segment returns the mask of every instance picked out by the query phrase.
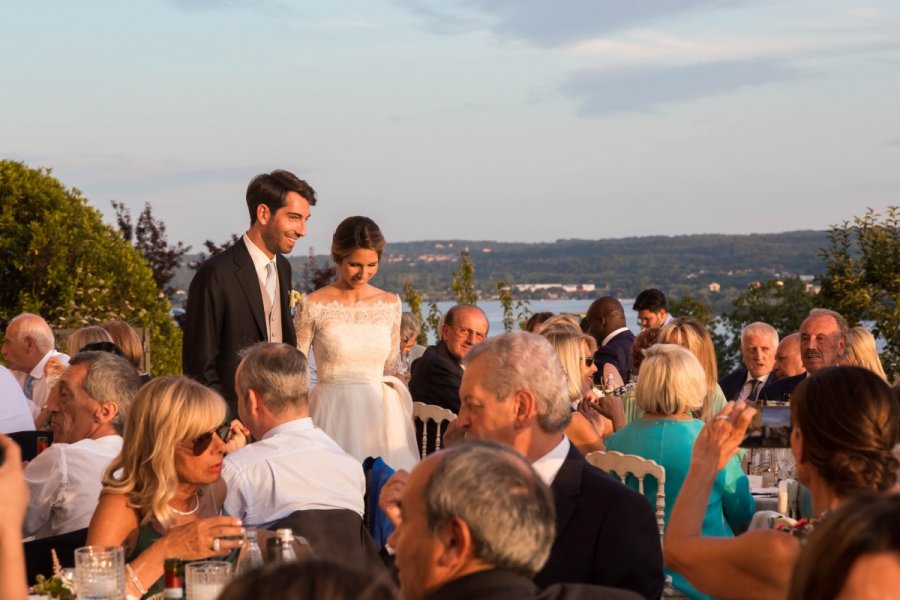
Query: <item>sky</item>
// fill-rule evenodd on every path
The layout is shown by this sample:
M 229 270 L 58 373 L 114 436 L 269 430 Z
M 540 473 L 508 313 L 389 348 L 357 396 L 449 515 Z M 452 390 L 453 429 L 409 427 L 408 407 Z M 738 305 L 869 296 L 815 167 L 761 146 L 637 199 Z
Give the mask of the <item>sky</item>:
M 775 0 L 351 0 L 141 0 L 117 1 L 3 0 L 0 33 L 0 156 L 47 168 L 67 186 L 78 188 L 113 223 L 112 201 L 123 202 L 136 216 L 147 202 L 166 225 L 170 239 L 200 247 L 205 239 L 221 242 L 248 228 L 245 187 L 254 175 L 283 167 L 308 181 L 318 193 L 307 236 L 293 251 L 326 253 L 335 227 L 346 216 L 363 214 L 378 222 L 388 240 L 462 239 L 528 242 L 703 233 L 760 233 L 823 228 L 900 202 L 900 2 L 891 1 Z

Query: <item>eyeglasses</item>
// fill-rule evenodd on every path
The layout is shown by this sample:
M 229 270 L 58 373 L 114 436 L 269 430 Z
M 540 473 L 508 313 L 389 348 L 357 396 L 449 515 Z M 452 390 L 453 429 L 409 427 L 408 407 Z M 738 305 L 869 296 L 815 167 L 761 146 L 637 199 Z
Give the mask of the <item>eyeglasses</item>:
M 583 360 L 586 367 L 591 367 L 594 363 L 594 358 L 592 357 L 582 357 Z
M 462 338 L 468 338 L 470 335 L 475 340 L 479 342 L 485 339 L 485 334 L 473 329 L 460 327 L 450 324 L 445 324 L 448 326 L 456 330 L 457 337 Z
M 199 436 L 191 441 L 191 450 L 194 456 L 201 456 L 209 447 L 213 441 L 213 435 L 217 435 L 224 443 L 228 443 L 231 437 L 231 426 L 227 421 L 214 429 Z

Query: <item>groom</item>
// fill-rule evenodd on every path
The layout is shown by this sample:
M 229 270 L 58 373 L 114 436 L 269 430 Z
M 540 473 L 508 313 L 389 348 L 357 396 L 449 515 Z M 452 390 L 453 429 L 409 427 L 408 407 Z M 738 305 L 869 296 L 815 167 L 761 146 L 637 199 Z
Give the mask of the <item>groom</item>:
M 215 390 L 227 400 L 232 417 L 237 415 L 234 378 L 242 349 L 259 342 L 283 342 L 295 346 L 296 338 L 289 307 L 289 298 L 292 284 L 290 263 L 281 255 L 290 252 L 297 240 L 305 234 L 311 206 L 316 204 L 316 195 L 312 187 L 288 171 L 276 170 L 271 173 L 258 175 L 249 184 L 246 195 L 251 227 L 234 245 L 204 262 L 197 271 L 189 287 L 183 343 L 183 372 Z

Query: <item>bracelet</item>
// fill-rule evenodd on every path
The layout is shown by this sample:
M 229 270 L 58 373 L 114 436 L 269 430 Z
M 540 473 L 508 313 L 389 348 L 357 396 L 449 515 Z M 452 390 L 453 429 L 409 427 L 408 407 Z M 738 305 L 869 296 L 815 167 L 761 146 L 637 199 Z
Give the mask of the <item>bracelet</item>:
M 132 583 L 137 590 L 140 594 L 142 596 L 146 594 L 147 590 L 142 586 L 140 581 L 133 570 L 130 564 L 126 562 L 125 569 L 130 578 Z

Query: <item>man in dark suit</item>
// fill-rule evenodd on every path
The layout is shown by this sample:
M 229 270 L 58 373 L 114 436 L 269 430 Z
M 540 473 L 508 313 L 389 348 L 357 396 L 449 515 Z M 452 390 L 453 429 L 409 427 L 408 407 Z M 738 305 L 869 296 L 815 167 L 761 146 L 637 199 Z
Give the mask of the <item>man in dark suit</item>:
M 551 489 L 556 507 L 556 535 L 549 558 L 534 580 L 541 588 L 556 583 L 589 583 L 632 590 L 647 598 L 659 599 L 664 581 L 660 539 L 653 509 L 645 498 L 589 464 L 563 433 L 572 415 L 562 367 L 552 346 L 542 337 L 524 332 L 513 332 L 487 339 L 469 352 L 464 361 L 466 367 L 460 389 L 461 407 L 456 424 L 469 438 L 486 439 L 510 445 L 527 459 Z
M 627 383 L 634 370 L 631 351 L 635 336 L 626 325 L 624 309 L 619 300 L 609 296 L 599 298 L 592 303 L 586 314 L 587 333 L 597 339 L 598 349 L 594 355 L 597 370 L 594 375 L 594 382 L 601 385 L 607 380 L 610 369 L 615 369 L 622 383 Z
M 427 348 L 422 356 L 412 364 L 409 389 L 414 401 L 440 406 L 458 413 L 460 405 L 459 388 L 463 372 L 461 361 L 469 350 L 488 335 L 488 321 L 483 311 L 475 305 L 460 304 L 450 308 L 446 314 L 441 329 L 441 338 L 438 343 Z
M 287 171 L 278 170 L 268 174 L 257 175 L 249 184 L 246 195 L 251 227 L 234 245 L 209 259 L 200 266 L 190 285 L 183 342 L 183 372 L 224 395 L 232 415 L 236 416 L 236 399 L 234 387 L 234 375 L 240 360 L 239 351 L 262 340 L 296 345 L 296 336 L 290 314 L 291 269 L 289 261 L 281 255 L 291 251 L 296 241 L 305 234 L 311 206 L 316 204 L 315 191 L 306 183 Z
M 776 349 L 778 345 L 778 335 L 773 326 L 763 322 L 754 322 L 744 327 L 741 332 L 741 345 L 742 361 L 745 367 L 723 376 L 718 381 L 720 387 L 725 395 L 726 400 L 746 400 L 755 402 L 759 397 L 761 391 L 764 386 L 775 381 L 778 377 L 773 371 Z
M 837 312 L 828 309 L 813 308 L 799 328 L 801 360 L 806 372 L 792 377 L 780 379 L 764 387 L 760 394 L 760 399 L 771 400 L 789 400 L 794 388 L 807 377 L 816 373 L 823 368 L 837 366 L 846 349 L 846 341 L 849 327 L 845 318 Z
M 524 458 L 507 446 L 483 441 L 469 441 L 428 457 L 404 481 L 399 503 L 390 507 L 398 523 L 388 542 L 394 547 L 401 587 L 406 600 L 511 600 L 542 598 L 579 598 L 640 599 L 638 595 L 628 591 L 574 584 L 555 585 L 541 593 L 530 578 L 541 566 L 549 554 L 553 537 L 553 499 L 547 486 Z M 499 486 L 504 494 L 496 494 Z

